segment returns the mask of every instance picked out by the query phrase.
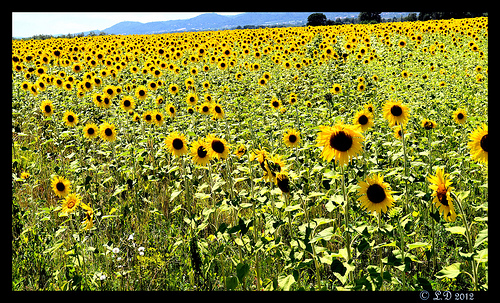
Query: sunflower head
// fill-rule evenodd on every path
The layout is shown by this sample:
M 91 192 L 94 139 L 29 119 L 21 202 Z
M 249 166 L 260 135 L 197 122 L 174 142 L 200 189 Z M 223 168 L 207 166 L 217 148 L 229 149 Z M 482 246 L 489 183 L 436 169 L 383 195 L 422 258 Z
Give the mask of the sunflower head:
M 387 212 L 388 208 L 392 207 L 395 201 L 391 194 L 392 192 L 389 188 L 389 184 L 383 181 L 383 177 L 378 174 L 376 175 L 372 175 L 367 178 L 366 181 L 360 181 L 358 185 L 358 192 L 361 196 L 357 200 L 361 203 L 361 207 L 371 212 L 383 213 Z
M 116 137 L 116 130 L 114 125 L 106 122 L 102 123 L 99 128 L 101 138 L 106 141 L 111 142 L 115 141 Z
M 78 117 L 74 112 L 70 111 L 66 111 L 64 114 L 63 120 L 67 126 L 73 127 L 74 126 L 78 123 Z
M 451 222 L 455 220 L 456 214 L 450 193 L 454 188 L 450 186 L 452 183 L 449 177 L 449 174 L 445 174 L 443 169 L 438 167 L 436 170 L 436 175 L 427 177 L 430 183 L 429 188 L 433 191 L 432 196 L 434 197 L 433 202 L 443 216 L 446 221 Z
M 289 129 L 288 129 L 285 134 L 284 132 L 283 139 L 284 144 L 288 147 L 295 147 L 299 145 L 301 140 L 300 136 L 300 132 L 294 129 Z
M 278 172 L 276 175 L 276 181 L 275 183 L 282 192 L 282 193 L 287 194 L 291 193 L 290 192 L 290 187 L 288 173 L 284 171 L 282 172 Z
M 409 118 L 409 110 L 407 106 L 402 104 L 401 101 L 394 101 L 390 100 L 385 103 L 383 110 L 384 114 L 384 117 L 388 120 L 390 125 L 393 126 L 397 124 L 404 125 L 406 124 Z
M 358 111 L 356 114 L 353 119 L 353 124 L 358 126 L 358 127 L 361 131 L 365 131 L 372 127 L 374 124 L 373 118 L 373 114 L 369 111 L 365 109 L 366 110 Z
M 469 147 L 472 160 L 481 162 L 488 163 L 488 153 L 489 149 L 488 142 L 488 127 L 486 124 L 482 124 L 482 125 L 472 132 L 469 137 L 470 141 L 469 140 L 468 147 Z
M 84 128 L 83 131 L 84 138 L 85 137 L 89 139 L 96 138 L 99 134 L 99 128 L 93 123 L 87 123 Z
M 51 101 L 50 100 L 46 100 L 41 103 L 40 108 L 43 114 L 48 117 L 52 115 L 53 111 L 53 106 Z
M 457 110 L 453 112 L 453 117 L 454 121 L 458 124 L 463 124 L 465 123 L 467 118 L 467 114 L 465 110 L 461 108 L 458 108 Z
M 437 124 L 435 123 L 437 122 L 427 119 L 423 119 L 422 122 L 422 127 L 426 130 L 431 130 L 435 128 Z
M 172 155 L 178 157 L 188 153 L 186 137 L 182 134 L 175 131 L 168 135 L 165 140 L 166 148 L 170 151 Z
M 361 144 L 364 139 L 363 135 L 357 130 L 357 127 L 343 124 L 342 122 L 333 127 L 327 126 L 320 126 L 320 133 L 318 133 L 316 146 L 322 147 L 322 154 L 323 159 L 329 162 L 334 158 L 341 165 L 347 164 L 351 159 L 356 157 L 361 152 L 362 148 Z
M 70 181 L 69 181 L 63 177 L 59 176 L 57 176 L 53 179 L 52 180 L 51 185 L 54 192 L 57 196 L 61 197 L 61 198 L 66 196 L 70 191 L 71 190 L 71 186 Z
M 209 162 L 211 158 L 210 154 L 209 153 L 209 147 L 208 142 L 202 139 L 199 140 L 195 141 L 194 141 L 191 146 L 190 148 L 190 152 L 192 159 L 193 162 L 197 164 L 202 166 L 206 166 Z
M 81 201 L 81 197 L 77 194 L 73 193 L 71 193 L 67 195 L 63 201 L 62 205 L 61 214 L 63 215 L 67 215 L 75 211 L 79 205 Z
M 236 150 L 235 153 L 235 155 L 239 158 L 245 154 L 247 150 L 245 146 L 246 145 L 240 144 Z
M 206 140 L 209 144 L 209 151 L 210 155 L 214 158 L 225 159 L 228 157 L 229 153 L 229 146 L 226 140 L 215 136 L 211 134 L 207 135 Z

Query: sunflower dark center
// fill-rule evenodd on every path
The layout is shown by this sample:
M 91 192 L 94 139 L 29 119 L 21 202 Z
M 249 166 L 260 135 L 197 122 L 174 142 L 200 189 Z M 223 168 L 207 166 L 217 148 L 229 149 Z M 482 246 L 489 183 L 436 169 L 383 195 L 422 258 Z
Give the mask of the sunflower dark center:
M 433 128 L 433 124 L 431 122 L 427 121 L 426 123 L 425 121 L 424 128 L 427 130 L 429 130 Z
M 277 185 L 280 189 L 281 191 L 285 193 L 289 193 L 290 192 L 289 179 L 285 177 L 280 178 L 282 179 L 278 178 L 277 181 Z
M 403 112 L 401 107 L 397 105 L 395 105 L 391 107 L 391 111 L 390 109 L 392 115 L 397 117 L 401 115 L 402 115 Z
M 368 123 L 368 119 L 366 115 L 361 115 L 358 119 L 358 123 L 361 125 L 366 125 Z
M 205 106 L 202 108 L 203 112 L 208 112 L 209 110 L 208 106 Z
M 129 107 L 131 104 L 132 103 L 128 100 L 126 100 L 125 99 L 124 104 L 125 107 Z
M 297 139 L 296 135 L 293 135 L 293 134 L 289 136 L 289 140 L 291 143 L 295 143 L 297 140 Z
M 169 110 L 172 114 L 175 113 L 175 108 L 174 107 L 170 107 Z
M 150 121 L 152 119 L 151 115 L 147 114 L 149 115 L 145 115 L 147 116 L 145 117 L 147 121 Z
M 275 101 L 274 100 L 272 104 L 274 108 L 275 107 L 278 107 L 279 106 L 279 102 Z
M 90 135 L 94 134 L 95 130 L 93 128 L 89 128 L 87 131 L 88 134 Z
M 112 89 L 108 89 L 107 92 L 109 95 L 112 95 L 114 91 Z
M 211 146 L 214 151 L 220 154 L 221 153 L 223 153 L 225 149 L 224 143 L 218 140 L 213 140 Z
M 216 113 L 220 114 L 222 111 L 220 107 L 218 106 L 217 105 L 214 109 Z
M 139 93 L 140 96 L 144 96 L 145 95 L 145 91 L 144 90 L 140 90 Z
M 488 134 L 485 134 L 481 139 L 480 141 L 480 145 L 482 149 L 486 152 L 488 152 Z
M 330 146 L 335 149 L 339 151 L 344 152 L 348 150 L 352 147 L 353 141 L 352 137 L 348 134 L 343 131 L 340 131 L 335 134 L 333 134 L 330 138 Z
M 73 116 L 71 115 L 70 114 L 67 118 L 67 119 L 69 122 L 73 122 L 75 120 Z
M 182 140 L 178 138 L 175 138 L 172 142 L 172 146 L 177 150 L 181 150 L 184 146 L 184 144 Z
M 464 116 L 462 113 L 459 113 L 457 116 L 458 119 L 461 120 L 465 117 Z
M 367 196 L 369 200 L 373 203 L 380 203 L 386 198 L 386 194 L 383 188 L 378 184 L 373 184 L 369 186 L 367 190 Z
M 65 186 L 62 182 L 60 182 L 56 184 L 56 189 L 61 192 L 65 190 L 66 187 Z
M 446 196 L 447 190 L 443 188 L 439 188 L 436 195 L 441 204 L 446 205 L 444 206 L 449 206 L 449 204 L 447 200 L 447 194 Z
M 162 119 L 161 115 L 158 114 L 155 116 L 157 121 L 161 121 Z
M 197 150 L 197 153 L 198 157 L 203 158 L 205 158 L 207 155 L 207 151 L 203 146 L 199 146 Z
M 106 128 L 105 131 L 105 135 L 109 137 L 110 136 L 113 134 L 112 130 L 110 128 Z
M 51 111 L 51 107 L 48 105 L 46 105 L 45 108 L 45 112 L 50 113 Z

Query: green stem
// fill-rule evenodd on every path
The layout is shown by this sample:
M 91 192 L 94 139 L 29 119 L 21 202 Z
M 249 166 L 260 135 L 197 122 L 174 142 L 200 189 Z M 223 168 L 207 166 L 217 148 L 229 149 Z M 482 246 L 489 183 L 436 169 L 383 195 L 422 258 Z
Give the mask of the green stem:
M 350 248 L 351 242 L 349 228 L 349 210 L 350 208 L 346 190 L 345 185 L 345 178 L 344 165 L 340 165 L 341 169 L 342 181 L 342 188 L 343 196 L 345 203 L 344 215 L 346 234 L 346 247 L 348 255 L 348 259 L 347 262 L 350 262 L 352 258 L 351 251 L 351 246 Z M 353 273 L 352 270 L 349 274 L 349 281 L 353 283 Z
M 470 229 L 470 225 L 469 225 L 466 217 L 466 213 L 465 213 L 461 204 L 461 202 L 455 194 L 455 193 L 451 192 L 451 194 L 456 202 L 460 211 L 466 230 L 466 237 L 468 244 L 470 253 L 473 253 L 472 237 Z M 474 291 L 477 291 L 478 287 L 478 282 L 477 269 L 474 258 L 471 259 L 472 273 L 474 285 Z

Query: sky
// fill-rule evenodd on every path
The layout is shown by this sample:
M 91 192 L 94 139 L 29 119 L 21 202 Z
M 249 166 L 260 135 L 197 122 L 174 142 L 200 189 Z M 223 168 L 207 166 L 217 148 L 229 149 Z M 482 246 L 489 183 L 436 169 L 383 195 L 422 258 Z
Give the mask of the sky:
M 163 21 L 193 18 L 205 12 L 165 12 L 167 13 L 125 12 L 114 13 L 106 12 L 92 13 L 62 12 L 46 12 L 48 13 L 36 12 L 31 13 L 27 12 L 12 12 L 12 37 L 29 37 L 40 34 L 55 35 L 72 33 L 72 34 L 95 30 L 103 30 L 117 23 L 124 21 L 137 21 L 143 23 L 157 21 Z M 240 14 L 237 12 L 223 12 L 217 14 L 226 15 L 231 15 Z

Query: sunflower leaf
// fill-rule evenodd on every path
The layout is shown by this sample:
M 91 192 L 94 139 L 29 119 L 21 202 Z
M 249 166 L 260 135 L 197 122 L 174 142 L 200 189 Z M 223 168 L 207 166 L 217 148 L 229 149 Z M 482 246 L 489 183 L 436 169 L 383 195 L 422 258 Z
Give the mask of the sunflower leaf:
M 453 234 L 460 234 L 465 236 L 466 228 L 461 226 L 452 226 L 454 227 L 449 227 L 445 228 L 445 229 Z
M 170 200 L 171 201 L 172 201 L 184 190 L 175 190 L 171 193 Z
M 452 279 L 457 277 L 461 272 L 460 267 L 461 265 L 462 264 L 457 262 L 444 268 L 435 275 L 438 279 L 448 278 Z

